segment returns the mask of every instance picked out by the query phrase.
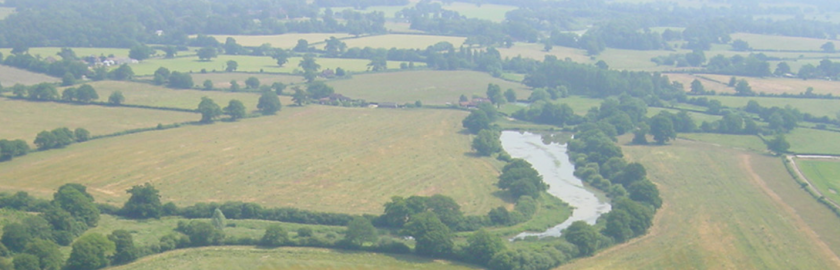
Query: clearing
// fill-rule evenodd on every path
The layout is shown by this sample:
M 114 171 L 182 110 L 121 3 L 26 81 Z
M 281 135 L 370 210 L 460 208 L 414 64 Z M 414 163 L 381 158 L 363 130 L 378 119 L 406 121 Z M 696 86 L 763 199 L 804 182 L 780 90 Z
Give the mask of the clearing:
M 455 269 L 479 269 L 468 265 L 407 255 L 384 254 L 354 251 L 347 251 L 311 248 L 284 248 L 266 249 L 250 247 L 208 247 L 201 248 L 177 250 L 144 258 L 128 265 L 110 268 L 112 270 L 178 269 L 186 270 L 229 269 L 302 269 L 312 270 L 321 269 L 325 270 L 330 269 L 440 269 L 444 270 Z
M 835 252 L 840 251 L 840 219 L 800 189 L 782 165 L 779 158 L 744 152 L 697 142 L 679 140 L 668 146 L 624 146 L 624 151 L 629 160 L 646 164 L 649 178 L 658 185 L 665 203 L 658 213 L 648 235 L 611 248 L 591 257 L 563 266 L 558 269 L 837 269 L 840 265 Z
M 16 84 L 30 85 L 47 82 L 52 83 L 61 81 L 61 79 L 49 76 L 44 74 L 31 72 L 29 71 L 12 67 L 3 65 L 0 65 L 0 82 L 3 87 L 10 87 Z
M 0 98 L 0 116 L 0 126 L 5 127 L 0 130 L 0 139 L 22 139 L 31 143 L 39 132 L 67 126 L 69 129 L 84 128 L 91 132 L 91 135 L 104 135 L 132 129 L 156 127 L 159 123 L 165 124 L 178 123 L 190 121 L 196 121 L 200 119 L 200 114 L 181 112 L 119 107 L 110 107 L 95 105 L 76 105 L 48 102 L 33 102 Z
M 380 73 L 357 75 L 350 79 L 329 81 L 328 84 L 335 88 L 336 92 L 355 99 L 362 99 L 373 102 L 383 102 L 412 103 L 419 100 L 426 104 L 442 105 L 448 103 L 457 104 L 461 94 L 470 98 L 474 95 L 484 97 L 486 96 L 487 86 L 491 83 L 500 85 L 503 92 L 509 89 L 514 89 L 518 97 L 526 98 L 530 93 L 524 85 L 495 78 L 485 73 L 470 71 L 413 71 L 407 72 Z
M 483 214 L 505 202 L 494 194 L 497 174 L 495 159 L 474 157 L 470 148 L 471 136 L 462 134 L 461 122 L 468 112 L 449 110 L 403 110 L 329 107 L 312 105 L 307 107 L 286 107 L 276 116 L 245 119 L 235 123 L 218 123 L 213 125 L 191 126 L 103 139 L 72 145 L 64 149 L 35 153 L 0 164 L 0 185 L 0 190 L 25 190 L 36 196 L 48 197 L 63 183 L 76 182 L 88 186 L 99 202 L 122 205 L 128 198 L 125 190 L 135 185 L 150 182 L 160 190 L 163 201 L 172 201 L 179 205 L 189 205 L 199 202 L 245 201 L 258 203 L 268 207 L 287 206 L 310 210 L 359 214 L 381 214 L 384 204 L 393 196 L 444 194 L 453 197 L 467 214 Z
M 256 93 L 234 92 L 208 91 L 164 88 L 164 87 L 141 83 L 120 81 L 99 81 L 88 84 L 95 88 L 101 100 L 107 100 L 111 93 L 120 90 L 125 98 L 124 104 L 141 105 L 160 107 L 188 109 L 195 110 L 203 97 L 208 97 L 214 100 L 219 106 L 223 107 L 227 106 L 228 102 L 233 99 L 237 99 L 243 102 L 247 109 L 255 111 L 260 94 Z M 244 81 L 239 81 L 240 86 L 244 88 Z M 227 81 L 225 86 L 230 87 Z M 285 104 L 289 104 L 287 99 Z

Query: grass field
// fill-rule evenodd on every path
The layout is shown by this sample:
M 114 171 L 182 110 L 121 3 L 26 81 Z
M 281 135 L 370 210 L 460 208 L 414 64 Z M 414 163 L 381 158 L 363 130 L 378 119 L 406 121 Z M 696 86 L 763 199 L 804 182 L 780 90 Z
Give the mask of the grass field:
M 0 83 L 4 87 L 10 87 L 16 84 L 30 85 L 45 82 L 58 82 L 61 80 L 58 78 L 52 77 L 44 74 L 36 73 L 4 65 L 0 65 Z
M 473 3 L 455 2 L 451 4 L 442 6 L 445 9 L 455 11 L 468 18 L 473 18 L 493 21 L 498 22 L 504 21 L 506 17 L 505 16 L 507 12 L 517 9 L 517 7 L 505 5 L 483 4 L 478 5 Z
M 707 97 L 711 100 L 719 100 L 725 106 L 738 108 L 745 107 L 750 100 L 754 100 L 764 107 L 772 107 L 776 106 L 784 108 L 788 105 L 799 110 L 803 113 L 809 113 L 817 117 L 828 116 L 831 118 L 835 118 L 838 112 L 840 112 L 840 100 L 836 99 L 812 99 L 790 98 L 751 97 L 719 96 L 715 96 L 713 97 Z
M 269 57 L 245 56 L 219 55 L 219 57 L 209 61 L 201 61 L 196 57 L 185 57 L 170 59 L 150 59 L 131 66 L 135 74 L 139 76 L 143 76 L 152 75 L 160 67 L 166 67 L 172 71 L 199 73 L 203 69 L 209 72 L 222 71 L 226 70 L 226 63 L 231 60 L 236 61 L 238 65 L 237 71 L 242 72 L 259 72 L 261 71 L 275 73 L 294 73 L 302 71 L 298 66 L 302 58 L 296 57 L 289 58 L 289 62 L 282 67 L 278 66 L 275 60 Z M 367 71 L 370 60 L 358 59 L 317 58 L 315 62 L 321 65 L 321 69 L 335 69 L 339 67 L 351 72 L 362 72 Z M 388 61 L 388 69 L 399 69 L 402 62 L 394 61 Z M 414 63 L 418 67 L 426 65 L 423 63 Z M 202 83 L 198 81 L 195 83 Z
M 710 133 L 680 133 L 677 137 L 691 140 L 705 142 L 717 146 L 723 146 L 740 150 L 746 150 L 761 153 L 765 153 L 767 148 L 763 141 L 756 136 L 746 135 L 734 135 Z
M 680 141 L 664 147 L 636 146 L 622 147 L 629 161 L 638 161 L 646 166 L 649 178 L 658 185 L 665 203 L 658 213 L 648 235 L 625 244 L 618 245 L 589 258 L 579 260 L 558 269 L 837 269 L 840 265 L 835 254 L 840 246 L 840 220 L 798 188 L 782 165 L 779 158 L 744 152 L 697 142 Z
M 719 116 L 709 114 L 699 113 L 688 111 L 687 113 L 689 114 L 697 125 L 699 127 L 703 121 L 712 122 L 719 120 L 723 117 Z M 647 109 L 647 116 L 652 117 L 658 114 L 663 111 L 668 111 L 669 113 L 676 114 L 680 113 L 680 110 L 676 109 L 671 109 L 651 107 Z
M 503 204 L 503 199 L 494 195 L 497 172 L 495 160 L 474 157 L 470 149 L 471 136 L 461 134 L 461 122 L 467 112 L 444 110 L 401 110 L 328 107 L 315 105 L 303 108 L 287 107 L 276 116 L 242 120 L 236 123 L 220 123 L 213 125 L 184 127 L 97 140 L 69 146 L 65 149 L 35 153 L 0 164 L 0 190 L 25 190 L 37 196 L 48 197 L 59 186 L 70 181 L 87 185 L 99 202 L 122 204 L 128 197 L 125 190 L 136 184 L 153 183 L 161 192 L 162 200 L 184 205 L 202 202 L 235 200 L 258 203 L 267 206 L 287 206 L 319 211 L 380 214 L 385 202 L 396 196 L 444 194 L 453 197 L 468 214 L 482 214 Z
M 161 107 L 189 109 L 196 109 L 202 97 L 209 97 L 222 107 L 227 106 L 228 102 L 233 99 L 237 99 L 243 102 L 247 109 L 251 110 L 255 110 L 259 97 L 259 93 L 239 93 L 212 91 L 188 90 L 177 90 L 148 84 L 119 81 L 101 81 L 90 83 L 96 90 L 101 99 L 107 99 L 114 91 L 121 91 L 125 98 L 125 104 L 141 105 Z M 244 81 L 240 81 L 239 84 L 244 88 Z M 226 87 L 230 85 L 226 81 L 223 86 Z M 288 98 L 285 104 L 289 104 Z
M 108 56 L 112 54 L 117 57 L 128 57 L 129 49 L 125 48 L 95 48 L 73 47 L 72 49 L 78 57 L 92 56 L 102 56 L 100 55 Z M 51 56 L 57 59 L 61 59 L 62 58 L 56 55 L 61 51 L 61 47 L 34 47 L 29 49 L 28 53 L 34 56 L 39 55 L 45 58 Z M 0 50 L 5 55 L 9 55 L 11 50 L 10 48 L 5 48 Z M 159 50 L 158 53 L 162 53 Z
M 791 146 L 790 151 L 797 153 L 824 154 L 835 154 L 840 155 L 840 133 L 822 130 L 802 128 L 798 128 L 785 136 Z
M 343 40 L 347 45 L 348 48 L 362 48 L 367 47 L 391 49 L 389 48 L 408 49 L 425 49 L 440 42 L 449 42 L 457 48 L 463 44 L 466 38 L 462 37 L 439 36 L 429 35 L 413 35 L 391 34 L 389 35 L 381 35 L 347 39 Z M 318 48 L 324 48 L 321 44 Z
M 789 78 L 757 78 L 736 76 L 737 79 L 743 79 L 747 80 L 752 88 L 756 93 L 779 94 L 787 93 L 790 94 L 799 94 L 804 92 L 809 87 L 813 87 L 816 94 L 825 94 L 840 95 L 840 82 L 835 81 L 817 80 L 805 80 Z M 728 87 L 725 84 L 729 82 L 731 75 L 696 74 L 692 75 L 688 74 L 667 74 L 670 79 L 683 83 L 687 91 L 690 90 L 690 84 L 694 79 L 698 79 L 703 83 L 704 87 L 707 91 L 713 90 L 719 93 L 734 93 L 734 88 Z
M 835 202 L 840 202 L 840 195 L 837 193 L 840 192 L 840 163 L 836 160 L 812 159 L 796 159 L 796 163 L 802 172 L 819 191 L 827 198 Z
M 419 100 L 426 104 L 432 104 L 441 105 L 447 103 L 457 104 L 461 94 L 470 98 L 474 95 L 482 97 L 486 96 L 487 85 L 491 83 L 500 85 L 502 90 L 514 89 L 519 97 L 527 97 L 531 92 L 523 85 L 494 78 L 485 73 L 469 71 L 412 71 L 410 72 L 400 72 L 357 75 L 351 79 L 331 81 L 327 83 L 335 88 L 336 92 L 355 99 L 362 99 L 373 102 L 390 102 L 407 103 Z
M 352 35 L 341 33 L 289 33 L 291 34 L 275 35 L 209 35 L 215 38 L 224 45 L 227 38 L 231 37 L 235 39 L 237 43 L 243 46 L 252 47 L 260 46 L 267 43 L 272 45 L 272 47 L 290 49 L 296 46 L 298 41 L 301 39 L 307 40 L 310 44 L 319 42 L 323 42 L 333 36 L 337 38 L 343 38 L 352 37 Z
M 813 51 L 822 51 L 821 46 L 827 42 L 833 42 L 837 45 L 840 45 L 840 42 L 832 41 L 824 39 L 797 37 L 792 37 L 769 35 L 742 33 L 736 33 L 730 35 L 733 40 L 741 39 L 749 43 L 751 48 L 759 50 L 793 50 L 804 51 L 808 50 Z
M 259 269 L 263 270 L 284 269 L 295 270 L 299 269 L 316 270 L 339 269 L 439 269 L 443 270 L 456 269 L 478 269 L 467 265 L 406 255 L 396 255 L 309 248 L 287 248 L 265 249 L 249 247 L 211 247 L 207 248 L 178 250 L 141 259 L 131 264 L 118 267 L 106 268 L 112 270 L 178 269 L 186 270 L 233 269 Z
M 562 60 L 563 59 L 569 58 L 576 62 L 582 62 L 587 63 L 591 61 L 587 55 L 586 57 L 586 51 L 579 49 L 566 47 L 556 46 L 549 52 L 544 52 L 544 46 L 540 44 L 530 43 L 516 43 L 512 48 L 497 48 L 503 58 L 520 56 L 523 58 L 528 58 L 543 61 L 546 55 L 552 55 Z
M 119 108 L 94 105 L 74 105 L 46 102 L 32 102 L 0 98 L 0 125 L 0 139 L 23 139 L 31 144 L 38 132 L 63 127 L 67 127 L 71 129 L 80 128 L 85 128 L 93 135 L 104 135 L 131 129 L 156 127 L 159 123 L 166 124 L 200 120 L 200 115 L 191 113 L 130 108 Z

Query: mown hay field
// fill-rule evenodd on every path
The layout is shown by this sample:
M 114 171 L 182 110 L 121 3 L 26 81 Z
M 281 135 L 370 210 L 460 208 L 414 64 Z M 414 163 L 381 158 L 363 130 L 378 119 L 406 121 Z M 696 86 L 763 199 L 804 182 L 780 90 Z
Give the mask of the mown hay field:
M 385 102 L 412 103 L 419 100 L 425 104 L 433 104 L 440 105 L 448 103 L 457 104 L 461 95 L 471 98 L 474 94 L 485 98 L 488 84 L 492 83 L 500 86 L 503 92 L 509 89 L 514 89 L 518 97 L 526 97 L 531 94 L 524 85 L 495 78 L 485 73 L 470 71 L 413 71 L 407 72 L 380 73 L 357 75 L 350 79 L 329 81 L 328 84 L 335 88 L 336 92 L 355 99 L 362 99 L 372 102 Z
M 120 81 L 99 81 L 88 84 L 95 88 L 101 100 L 107 100 L 110 95 L 116 91 L 121 91 L 125 99 L 124 104 L 152 106 L 159 107 L 187 109 L 196 110 L 203 96 L 213 99 L 216 103 L 222 107 L 226 107 L 230 100 L 235 99 L 242 101 L 248 110 L 255 110 L 260 94 L 256 93 L 232 92 L 210 91 L 175 89 L 166 88 L 159 86 L 141 83 Z M 240 86 L 244 89 L 244 82 L 240 81 Z M 284 104 L 290 104 L 287 97 Z M 193 120 L 197 120 L 201 117 L 197 115 L 193 117 L 199 117 Z
M 272 45 L 272 47 L 290 49 L 296 46 L 299 40 L 307 40 L 310 44 L 312 43 L 323 42 L 331 37 L 342 38 L 352 37 L 352 35 L 341 33 L 289 33 L 291 34 L 273 35 L 209 35 L 224 44 L 228 37 L 235 39 L 237 43 L 243 46 L 252 47 L 260 46 L 267 43 Z
M 225 71 L 227 66 L 227 61 L 236 61 L 238 66 L 236 71 L 243 72 L 295 73 L 302 70 L 298 66 L 302 59 L 301 57 L 293 57 L 288 59 L 288 63 L 281 67 L 277 65 L 276 61 L 270 57 L 220 55 L 210 61 L 201 61 L 196 57 L 183 57 L 171 59 L 150 59 L 131 66 L 135 74 L 141 76 L 145 76 L 152 75 L 159 67 L 165 67 L 172 71 L 199 73 L 203 68 L 208 72 Z M 341 68 L 347 71 L 354 72 L 362 72 L 367 71 L 370 60 L 357 59 L 316 58 L 316 63 L 320 65 L 322 70 Z M 388 69 L 399 69 L 402 62 L 396 61 L 388 61 Z M 417 67 L 424 66 L 424 63 L 415 63 Z
M 497 191 L 497 160 L 474 157 L 470 148 L 471 136 L 462 133 L 461 121 L 468 112 L 449 110 L 397 110 L 330 107 L 313 105 L 306 107 L 286 107 L 276 116 L 245 119 L 238 122 L 184 127 L 103 139 L 72 145 L 64 149 L 35 153 L 0 164 L 0 190 L 25 190 L 37 196 L 48 197 L 62 184 L 72 182 L 85 184 L 98 201 L 120 205 L 128 199 L 127 188 L 149 182 L 160 189 L 163 201 L 172 201 L 179 205 L 189 205 L 199 202 L 246 201 L 272 207 L 284 206 L 330 212 L 379 214 L 392 196 L 444 194 L 453 197 L 469 214 L 482 214 L 505 203 L 493 193 Z
M 30 85 L 47 82 L 51 83 L 60 81 L 60 78 L 52 77 L 44 74 L 36 73 L 4 65 L 0 65 L 0 83 L 4 87 L 10 87 L 16 84 Z
M 824 130 L 805 128 L 798 128 L 785 136 L 791 146 L 790 151 L 801 154 L 817 154 L 840 155 L 840 133 Z
M 743 40 L 749 43 L 750 47 L 757 50 L 785 50 L 808 51 L 822 51 L 821 46 L 827 42 L 833 42 L 837 45 L 840 45 L 838 42 L 825 39 L 798 37 L 793 37 L 770 35 L 743 33 L 730 34 L 732 40 Z
M 463 44 L 466 39 L 467 38 L 461 37 L 426 35 L 416 35 L 394 34 L 384 35 L 369 36 L 357 38 L 352 38 L 343 40 L 346 44 L 348 48 L 362 48 L 367 47 L 391 49 L 389 48 L 408 49 L 425 49 L 440 42 L 449 42 L 457 48 Z M 323 49 L 324 45 L 316 45 L 319 49 Z
M 688 140 L 705 142 L 715 146 L 724 146 L 738 150 L 749 151 L 760 153 L 767 153 L 767 148 L 764 142 L 759 137 L 751 135 L 735 135 L 711 133 L 679 133 L 678 137 L 682 139 L 688 139 Z
M 650 232 L 645 236 L 603 251 L 592 257 L 578 260 L 558 269 L 837 269 L 840 265 L 835 252 L 840 251 L 840 219 L 800 189 L 785 169 L 779 158 L 735 150 L 698 142 L 679 141 L 667 146 L 624 146 L 624 152 L 630 161 L 640 162 L 646 166 L 649 178 L 658 185 L 665 205 L 657 214 Z
M 193 113 L 118 107 L 110 107 L 95 105 L 76 105 L 48 102 L 33 102 L 0 98 L 0 125 L 0 139 L 22 139 L 32 144 L 37 134 L 44 130 L 51 130 L 62 127 L 67 127 L 71 129 L 84 128 L 91 132 L 91 135 L 104 135 L 132 129 L 151 128 L 161 124 L 179 123 L 200 120 L 200 114 Z
M 837 193 L 840 192 L 840 161 L 833 159 L 796 159 L 796 163 L 802 172 L 814 186 L 816 186 L 825 197 L 835 202 L 840 202 L 840 195 Z
M 186 270 L 207 270 L 216 269 L 220 270 L 251 269 L 285 269 L 296 270 L 300 269 L 315 270 L 340 269 L 439 269 L 443 270 L 478 269 L 472 266 L 444 261 L 407 255 L 398 255 L 310 248 L 285 248 L 265 249 L 249 247 L 209 247 L 203 248 L 178 250 L 144 258 L 130 264 L 123 266 L 107 268 L 111 270 L 179 269 Z

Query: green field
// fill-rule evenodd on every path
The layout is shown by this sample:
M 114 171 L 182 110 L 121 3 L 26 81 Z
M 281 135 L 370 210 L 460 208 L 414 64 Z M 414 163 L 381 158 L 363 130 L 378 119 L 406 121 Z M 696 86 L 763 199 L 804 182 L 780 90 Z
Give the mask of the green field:
M 526 97 L 531 94 L 524 85 L 495 78 L 485 73 L 470 71 L 411 71 L 409 72 L 400 72 L 357 75 L 351 79 L 331 81 L 327 83 L 335 88 L 336 92 L 355 99 L 362 99 L 372 102 L 388 102 L 407 103 L 419 100 L 426 104 L 433 104 L 440 105 L 448 103 L 457 104 L 461 94 L 470 98 L 474 95 L 482 97 L 486 96 L 487 85 L 491 83 L 500 85 L 502 90 L 514 89 L 519 97 Z
M 713 97 L 707 97 L 711 100 L 719 100 L 725 106 L 736 108 L 740 108 L 745 107 L 750 100 L 754 100 L 764 107 L 783 107 L 790 106 L 799 110 L 803 113 L 810 113 L 810 114 L 818 117 L 827 116 L 834 119 L 839 111 L 840 113 L 840 100 L 836 99 L 813 99 L 791 98 L 750 97 L 720 96 L 715 96 Z
M 226 63 L 231 60 L 236 61 L 238 65 L 237 71 L 244 72 L 259 72 L 261 71 L 275 73 L 296 73 L 301 71 L 298 65 L 302 59 L 301 57 L 295 57 L 289 58 L 289 62 L 282 67 L 278 66 L 275 60 L 270 57 L 221 55 L 210 61 L 201 61 L 196 57 L 182 57 L 171 59 L 149 59 L 137 64 L 130 65 L 137 76 L 143 76 L 152 75 L 160 67 L 166 67 L 172 71 L 198 73 L 204 68 L 207 72 L 225 71 L 226 67 Z M 321 65 L 321 69 L 335 69 L 339 67 L 351 72 L 362 72 L 367 71 L 370 60 L 355 59 L 316 58 L 316 62 Z M 399 69 L 402 62 L 396 61 L 388 61 L 388 69 Z M 426 65 L 423 63 L 414 63 L 418 67 Z
M 630 242 L 610 248 L 590 258 L 585 258 L 558 269 L 836 269 L 840 267 L 833 252 L 840 251 L 840 220 L 806 193 L 800 190 L 777 158 L 694 142 L 679 141 L 667 146 L 625 146 L 623 151 L 630 161 L 640 162 L 646 166 L 649 178 L 658 185 L 665 203 L 658 213 L 649 234 Z
M 466 38 L 462 37 L 423 35 L 411 35 L 392 34 L 388 35 L 380 35 L 346 39 L 342 41 L 346 43 L 348 48 L 362 48 L 367 47 L 391 49 L 389 48 L 408 49 L 425 49 L 440 42 L 449 42 L 457 48 L 463 44 Z M 323 48 L 322 44 L 319 48 Z
M 340 33 L 290 33 L 292 34 L 274 35 L 255 35 L 251 36 L 237 35 L 209 35 L 221 43 L 224 44 L 227 38 L 230 37 L 235 39 L 237 43 L 243 46 L 252 47 L 260 46 L 267 43 L 277 48 L 291 49 L 296 46 L 298 41 L 301 39 L 307 40 L 310 44 L 314 43 L 323 42 L 331 37 L 342 38 L 352 37 L 352 35 Z
M 467 265 L 407 255 L 399 255 L 307 248 L 287 248 L 265 249 L 249 247 L 211 247 L 207 248 L 178 250 L 140 259 L 136 262 L 123 266 L 107 268 L 113 270 L 177 269 L 187 270 L 234 269 L 292 269 L 322 270 L 333 269 L 440 269 L 444 270 L 455 269 L 478 269 Z
M 0 65 L 0 83 L 4 87 L 10 87 L 16 84 L 30 85 L 35 84 L 46 82 L 59 82 L 60 79 L 43 74 L 37 73 L 32 72 L 3 65 Z
M 829 40 L 812 38 L 779 36 L 743 33 L 736 33 L 730 35 L 733 40 L 741 39 L 749 43 L 751 48 L 759 50 L 776 50 L 821 51 L 821 46 L 827 42 L 833 42 Z M 834 41 L 835 45 L 840 45 L 840 42 Z
M 93 135 L 104 135 L 132 129 L 156 127 L 159 123 L 166 124 L 200 120 L 200 115 L 192 113 L 130 108 L 119 108 L 94 105 L 74 105 L 46 102 L 33 102 L 0 98 L 0 125 L 0 139 L 22 139 L 31 143 L 39 131 L 50 130 L 61 127 L 67 127 L 71 129 L 80 128 L 85 128 Z
M 734 135 L 711 133 L 679 133 L 678 137 L 690 140 L 704 142 L 717 146 L 721 146 L 743 150 L 751 151 L 760 153 L 764 153 L 767 151 L 767 147 L 761 139 L 756 136 L 748 135 Z
M 125 48 L 95 48 L 73 47 L 72 49 L 78 57 L 93 56 L 108 56 L 113 54 L 116 57 L 128 57 L 129 49 Z M 39 55 L 45 58 L 51 56 L 58 60 L 62 58 L 56 55 L 61 51 L 61 47 L 34 47 L 27 50 L 32 56 Z M 9 55 L 11 50 L 10 48 L 5 48 L 0 50 L 5 55 Z M 162 53 L 159 50 L 158 53 Z
M 802 154 L 828 154 L 832 155 L 836 154 L 840 155 L 840 133 L 829 131 L 804 128 L 797 128 L 785 137 L 791 146 L 790 151 Z
M 699 127 L 701 123 L 705 121 L 708 122 L 713 122 L 721 119 L 722 117 L 720 116 L 707 114 L 688 111 L 687 113 L 690 115 L 698 127 Z M 671 109 L 652 107 L 647 108 L 647 116 L 652 117 L 658 114 L 662 111 L 666 111 L 673 114 L 677 114 L 681 111 L 677 109 Z
M 517 7 L 513 6 L 489 4 L 479 4 L 459 2 L 454 2 L 451 4 L 442 6 L 445 9 L 455 11 L 468 18 L 473 18 L 500 22 L 505 20 L 505 14 L 510 11 L 517 9 Z
M 591 61 L 586 55 L 586 51 L 580 49 L 556 46 L 549 52 L 544 52 L 544 45 L 532 43 L 516 43 L 512 48 L 497 48 L 503 58 L 520 56 L 523 58 L 528 58 L 543 61 L 546 55 L 551 55 L 556 57 L 559 59 L 564 59 L 569 58 L 576 62 L 582 62 L 586 63 Z
M 383 209 L 383 204 L 393 196 L 444 194 L 453 197 L 468 214 L 482 214 L 503 204 L 503 199 L 493 195 L 497 190 L 497 163 L 494 159 L 474 158 L 470 149 L 470 136 L 461 133 L 461 121 L 468 113 L 452 110 L 402 110 L 343 108 L 312 105 L 308 107 L 285 107 L 277 116 L 245 119 L 235 123 L 218 123 L 213 125 L 191 126 L 103 139 L 69 146 L 65 149 L 34 153 L 0 164 L 0 190 L 25 190 L 36 196 L 48 197 L 62 184 L 70 182 L 84 183 L 99 202 L 122 204 L 128 197 L 124 190 L 149 181 L 161 191 L 162 200 L 184 205 L 202 202 L 233 200 L 258 203 L 268 207 L 286 206 L 318 211 L 379 214 Z
M 110 96 L 112 92 L 121 91 L 125 98 L 125 104 L 153 106 L 158 107 L 189 109 L 196 109 L 202 97 L 209 97 L 222 107 L 227 106 L 228 102 L 233 99 L 237 99 L 243 102 L 247 109 L 251 110 L 255 110 L 259 97 L 259 93 L 238 93 L 214 91 L 186 90 L 177 90 L 148 84 L 131 82 L 117 81 L 101 81 L 90 83 L 96 90 L 101 99 L 106 99 Z M 244 88 L 244 82 L 240 80 L 239 84 Z M 290 100 L 286 97 L 285 104 L 289 104 Z M 225 82 L 226 87 L 230 84 Z M 196 115 L 192 118 L 200 117 Z
M 797 94 L 804 93 L 808 87 L 813 87 L 816 94 L 831 94 L 835 96 L 840 95 L 840 82 L 823 80 L 805 80 L 790 78 L 762 78 L 742 77 L 736 76 L 737 79 L 745 79 L 756 93 L 779 94 Z M 690 89 L 690 83 L 695 79 L 700 80 L 707 91 L 715 91 L 718 93 L 734 93 L 734 88 L 725 86 L 732 76 L 728 75 L 698 74 L 680 74 L 668 73 L 667 76 L 672 80 L 682 83 L 688 92 Z
M 243 87 L 246 80 L 251 77 L 257 77 L 262 85 L 270 85 L 276 82 L 281 82 L 287 85 L 296 84 L 301 84 L 305 82 L 302 76 L 279 74 L 251 73 L 228 73 L 194 73 L 191 75 L 194 81 L 197 85 L 201 86 L 205 80 L 211 80 L 217 88 L 221 88 L 226 89 L 230 87 L 230 81 L 235 80 Z
M 840 195 L 837 194 L 840 192 L 840 162 L 832 159 L 797 159 L 796 163 L 802 172 L 815 187 L 827 198 L 835 202 L 840 202 Z

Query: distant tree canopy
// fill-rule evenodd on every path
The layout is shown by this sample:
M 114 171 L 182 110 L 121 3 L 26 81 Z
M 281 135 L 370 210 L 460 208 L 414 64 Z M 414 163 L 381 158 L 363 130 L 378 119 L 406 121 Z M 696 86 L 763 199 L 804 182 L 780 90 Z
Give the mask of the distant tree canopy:
M 120 211 L 121 215 L 131 218 L 139 219 L 158 218 L 162 215 L 162 205 L 160 199 L 159 191 L 150 184 L 146 183 L 147 184 L 134 186 L 126 192 L 132 195 Z
M 259 99 L 257 107 L 263 115 L 271 115 L 281 110 L 282 105 L 277 94 L 272 91 L 266 91 L 262 93 Z
M 202 117 L 200 121 L 202 123 L 212 123 L 214 120 L 216 118 L 222 114 L 221 108 L 211 99 L 207 97 L 202 97 L 201 102 L 199 103 L 197 111 L 201 113 Z

